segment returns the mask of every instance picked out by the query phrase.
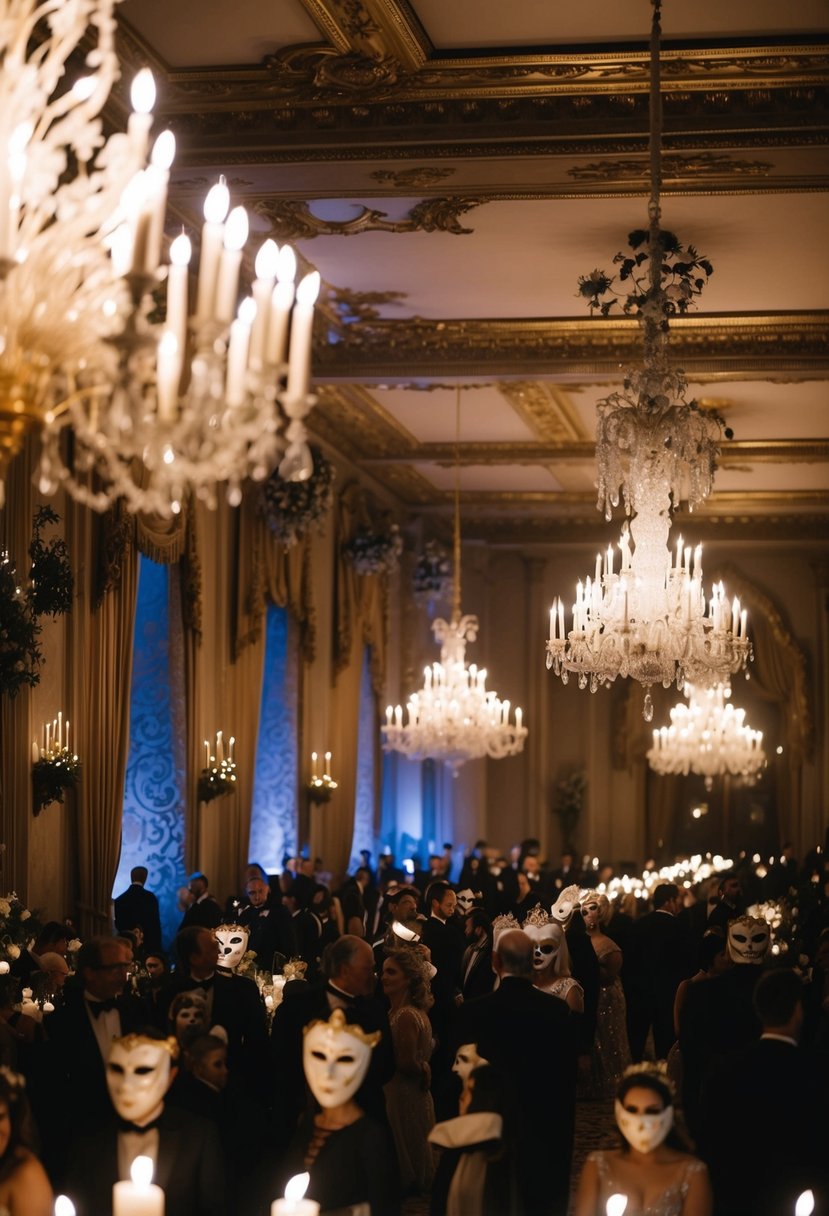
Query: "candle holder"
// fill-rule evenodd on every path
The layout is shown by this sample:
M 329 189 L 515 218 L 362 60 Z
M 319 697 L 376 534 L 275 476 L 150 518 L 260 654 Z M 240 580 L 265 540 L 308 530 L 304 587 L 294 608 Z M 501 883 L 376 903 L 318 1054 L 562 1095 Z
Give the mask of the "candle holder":
M 72 753 L 67 747 L 53 747 L 48 753 L 44 753 L 33 763 L 32 772 L 33 802 L 33 814 L 37 817 L 44 808 L 54 802 L 64 804 L 64 791 L 75 789 L 80 779 L 82 766 L 77 754 Z
M 316 770 L 318 753 L 312 752 L 312 776 L 306 788 L 309 800 L 316 805 L 327 803 L 331 798 L 333 792 L 339 784 L 331 777 L 330 770 L 331 752 L 324 753 L 325 765 L 323 774 L 319 775 Z
M 233 792 L 237 778 L 234 752 L 236 739 L 230 735 L 226 749 L 223 731 L 217 731 L 215 739 L 215 743 L 212 750 L 208 740 L 204 740 L 205 756 L 205 765 L 200 774 L 198 784 L 198 798 L 200 802 L 208 803 L 218 798 L 226 796 Z

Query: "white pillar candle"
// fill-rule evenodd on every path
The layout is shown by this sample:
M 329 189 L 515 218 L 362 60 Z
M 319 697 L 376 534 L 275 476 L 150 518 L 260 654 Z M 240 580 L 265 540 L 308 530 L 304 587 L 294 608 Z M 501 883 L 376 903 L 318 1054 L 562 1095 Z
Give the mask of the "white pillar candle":
M 153 75 L 149 68 L 144 67 L 136 74 L 131 85 L 130 96 L 133 111 L 129 118 L 127 132 L 137 164 L 145 161 L 150 128 L 152 123 L 152 112 L 156 97 L 156 88 Z
M 269 238 L 263 243 L 258 252 L 255 263 L 255 271 L 256 277 L 252 285 L 252 294 L 257 310 L 251 334 L 249 361 L 252 367 L 260 368 L 264 359 L 266 340 L 268 331 L 272 296 L 279 256 L 279 249 L 275 242 Z
M 314 306 L 320 287 L 320 275 L 316 271 L 304 277 L 297 289 L 295 306 L 292 314 L 287 392 L 289 400 L 300 401 L 307 395 L 309 386 Z
M 251 326 L 254 319 L 256 306 L 252 298 L 248 297 L 240 305 L 238 317 L 231 324 L 227 358 L 226 403 L 229 407 L 237 407 L 243 404 L 245 396 L 245 382 L 251 333 Z
M 521 707 L 516 707 L 515 714 L 516 724 L 516 728 L 520 731 L 522 727 L 523 717 L 523 712 Z
M 40 758 L 40 753 L 38 745 L 36 740 L 33 740 L 32 747 L 32 763 L 37 764 Z
M 247 239 L 249 230 L 247 213 L 243 207 L 235 207 L 230 213 L 224 228 L 223 245 L 219 264 L 213 313 L 217 320 L 224 323 L 230 322 L 236 308 L 240 268 L 243 248 Z
M 209 744 L 207 740 L 204 741 L 205 753 L 205 768 L 210 768 L 210 753 Z
M 187 324 L 189 312 L 188 287 L 189 264 L 191 257 L 191 242 L 183 232 L 173 240 L 170 249 L 170 265 L 168 271 L 166 304 L 167 302 L 166 328 L 176 336 L 180 351 L 184 352 L 187 334 Z
M 224 758 L 223 731 L 218 731 L 216 737 L 216 758 L 220 764 Z
M 288 330 L 291 310 L 294 298 L 294 282 L 296 271 L 296 259 L 292 248 L 286 245 L 280 248 L 276 272 L 277 284 L 272 296 L 265 350 L 265 361 L 272 366 L 286 362 Z
M 565 634 L 564 621 L 564 611 L 563 600 L 559 597 L 558 604 L 558 609 L 559 631 L 561 639 L 564 640 L 566 636 Z
M 331 777 L 330 770 L 330 765 L 332 754 L 330 751 L 326 751 L 324 757 L 325 761 L 324 774 L 323 773 L 324 779 L 329 779 L 329 781 Z
M 67 751 L 70 751 L 70 724 L 68 718 L 65 725 L 65 746 Z
M 271 1216 L 317 1216 L 320 1210 L 319 1203 L 303 1198 L 311 1176 L 306 1172 L 290 1179 L 286 1185 L 284 1198 L 275 1200 L 271 1206 Z
M 224 233 L 224 222 L 229 206 L 229 194 L 224 177 L 222 175 L 217 183 L 213 186 L 206 197 L 204 205 L 205 224 L 203 225 L 199 261 L 199 273 L 197 297 L 197 316 L 200 321 L 208 320 L 213 314 L 214 299 Z
M 161 423 L 169 424 L 175 421 L 181 368 L 181 357 L 177 335 L 166 328 L 158 344 L 156 379 L 158 411 L 158 418 Z
M 555 604 L 550 610 L 549 640 L 554 640 L 556 636 L 555 627 Z
M 149 1157 L 140 1156 L 135 1158 L 130 1169 L 131 1180 L 115 1182 L 113 1189 L 112 1216 L 164 1216 L 165 1208 L 165 1200 L 163 1190 L 152 1182 L 153 1164 Z
M 156 138 L 151 155 L 151 162 L 146 172 L 146 205 L 149 217 L 149 231 L 144 269 L 148 274 L 154 274 L 160 261 L 169 178 L 169 171 L 175 156 L 175 138 L 172 131 L 166 130 Z

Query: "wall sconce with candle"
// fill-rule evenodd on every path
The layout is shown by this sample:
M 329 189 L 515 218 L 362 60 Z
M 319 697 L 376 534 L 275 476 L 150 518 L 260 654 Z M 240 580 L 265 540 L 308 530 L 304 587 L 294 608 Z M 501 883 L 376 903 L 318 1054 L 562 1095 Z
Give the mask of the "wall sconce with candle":
M 64 790 L 75 788 L 81 776 L 81 764 L 78 756 L 70 748 L 70 724 L 68 720 L 64 723 L 62 710 L 52 722 L 44 724 L 42 748 L 35 739 L 32 744 L 33 815 L 38 816 L 43 808 L 53 802 L 64 803 Z
M 311 802 L 315 804 L 327 803 L 338 784 L 332 777 L 330 772 L 332 752 L 326 751 L 324 755 L 324 767 L 322 775 L 317 772 L 318 758 L 318 752 L 311 752 L 311 765 L 312 773 L 311 778 L 306 788 Z
M 215 743 L 212 749 L 208 740 L 204 740 L 205 758 L 205 765 L 200 774 L 198 785 L 198 800 L 206 803 L 229 794 L 234 790 L 237 778 L 234 754 L 236 741 L 234 736 L 230 736 L 226 747 L 223 732 L 218 730 L 215 737 Z

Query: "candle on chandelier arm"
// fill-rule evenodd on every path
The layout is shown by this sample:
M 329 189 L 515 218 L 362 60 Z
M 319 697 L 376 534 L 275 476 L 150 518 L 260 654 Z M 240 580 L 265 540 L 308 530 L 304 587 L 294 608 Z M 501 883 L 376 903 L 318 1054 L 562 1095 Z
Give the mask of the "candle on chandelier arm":
M 555 623 L 556 621 L 555 602 L 550 611 L 549 640 L 555 640 L 556 636 L 556 628 Z
M 700 544 L 695 548 L 694 555 L 694 564 L 693 573 L 695 577 L 701 580 L 702 576 L 702 545 Z
M 231 736 L 229 740 L 229 746 L 228 759 L 231 764 L 234 760 L 234 753 L 236 740 L 234 736 Z
M 59 711 L 57 721 L 58 750 L 61 750 L 63 746 L 63 718 L 62 711 Z
M 215 320 L 224 323 L 231 322 L 236 306 L 242 251 L 248 237 L 249 227 L 247 213 L 243 207 L 237 205 L 229 214 L 224 228 L 223 245 L 218 269 L 214 310 Z
M 144 67 L 138 72 L 132 81 L 130 93 L 132 112 L 128 120 L 127 134 L 131 144 L 136 163 L 144 163 L 152 120 L 152 112 L 156 98 L 156 88 L 153 75 L 149 68 Z
M 150 165 L 146 172 L 146 183 L 145 204 L 149 218 L 147 246 L 144 265 L 141 269 L 150 274 L 155 273 L 160 260 L 169 178 L 169 172 L 175 156 L 175 138 L 172 131 L 166 130 L 158 136 L 153 147 Z
M 216 759 L 220 764 L 224 759 L 224 755 L 223 732 L 219 730 L 216 735 Z
M 33 740 L 32 745 L 32 763 L 37 764 L 40 758 L 40 751 L 36 740 Z
M 602 565 L 601 554 L 597 554 L 595 570 L 595 577 L 594 582 L 598 584 L 601 580 L 601 571 Z
M 265 350 L 265 360 L 268 365 L 276 366 L 286 362 L 289 321 L 295 293 L 294 282 L 296 271 L 296 258 L 291 246 L 284 245 L 280 250 L 276 270 L 277 284 L 272 294 L 268 329 Z
M 197 319 L 206 322 L 213 314 L 214 298 L 224 236 L 224 222 L 229 206 L 229 194 L 224 177 L 220 176 L 219 182 L 214 185 L 207 194 L 204 205 L 204 214 L 205 222 L 202 228 L 197 296 Z
M 312 773 L 311 780 L 316 783 L 318 781 L 318 777 L 316 769 L 317 764 L 318 754 L 315 750 L 311 753 L 312 769 Z
M 390 727 L 392 724 L 393 715 L 393 711 L 391 705 L 386 706 L 386 725 Z
M 732 602 L 732 633 L 734 637 L 737 637 L 738 633 L 740 613 L 740 603 L 739 598 L 735 596 Z
M 291 323 L 287 393 L 288 399 L 294 401 L 302 400 L 307 394 L 309 389 L 314 307 L 320 287 L 320 274 L 315 271 L 304 277 L 297 288 Z
M 523 712 L 521 707 L 516 707 L 515 713 L 516 727 L 517 731 L 520 731 L 522 729 L 523 717 Z
M 205 754 L 205 768 L 210 768 L 210 753 L 209 742 L 206 740 L 204 740 Z
M 607 573 L 610 578 L 613 574 L 613 563 L 614 559 L 613 548 L 609 544 L 607 551 Z
M 558 600 L 558 611 L 559 631 L 561 639 L 564 641 L 566 637 L 564 623 L 564 608 L 563 601 L 560 597 Z
M 165 1206 L 165 1197 L 162 1188 L 152 1182 L 153 1170 L 152 1158 L 140 1156 L 135 1158 L 130 1169 L 131 1181 L 117 1181 L 113 1187 L 112 1216 L 164 1216 Z
M 676 567 L 677 571 L 681 570 L 683 546 L 683 539 L 681 535 L 678 538 L 676 554 Z
M 183 232 L 173 240 L 170 249 L 170 264 L 168 270 L 166 301 L 167 305 L 166 328 L 176 336 L 180 351 L 184 351 L 187 336 L 188 304 L 188 283 L 189 265 L 192 250 L 189 238 Z
M 332 754 L 329 750 L 324 755 L 325 764 L 323 778 L 325 780 L 331 780 L 330 765 Z
M 255 315 L 256 305 L 251 297 L 247 297 L 240 306 L 238 316 L 231 324 L 227 358 L 226 405 L 230 407 L 237 407 L 243 404 L 245 396 L 245 384 L 252 325 Z
M 746 631 L 747 627 L 747 610 L 743 609 L 741 612 L 740 623 L 740 629 L 739 636 L 741 639 L 745 639 L 747 635 Z
M 178 396 L 178 389 L 181 373 L 181 357 L 177 335 L 166 328 L 157 347 L 156 374 L 158 417 L 160 422 L 167 424 L 175 421 Z
M 395 708 L 395 724 L 398 728 L 402 728 L 402 707 L 398 704 Z
M 686 575 L 690 574 L 691 546 L 686 546 L 684 550 L 684 570 Z
M 279 254 L 277 243 L 269 237 L 261 246 L 256 256 L 255 267 L 256 276 L 251 289 L 257 310 L 251 334 L 250 351 L 250 365 L 258 369 L 263 363 L 271 306 L 271 296 L 273 291 Z

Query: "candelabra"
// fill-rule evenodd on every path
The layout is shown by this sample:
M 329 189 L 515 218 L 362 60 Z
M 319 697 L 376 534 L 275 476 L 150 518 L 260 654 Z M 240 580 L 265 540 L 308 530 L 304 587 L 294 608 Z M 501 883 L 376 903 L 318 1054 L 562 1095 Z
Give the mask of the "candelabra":
M 33 739 L 32 754 L 33 813 L 36 817 L 44 807 L 55 801 L 63 804 L 65 790 L 74 789 L 80 779 L 82 767 L 78 756 L 70 749 L 70 724 L 68 720 L 64 723 L 62 710 L 52 722 L 43 725 L 43 748 Z
M 461 549 L 459 483 L 459 464 L 456 459 L 453 603 L 451 621 L 439 618 L 432 623 L 433 636 L 441 646 L 440 661 L 424 668 L 424 686 L 407 701 L 407 721 L 404 726 L 402 705 L 386 708 L 386 724 L 381 729 L 383 750 L 400 752 L 410 760 L 436 759 L 445 763 L 455 777 L 460 766 L 470 760 L 487 756 L 498 760 L 521 752 L 528 732 L 522 721 L 522 709 L 516 708 L 514 722 L 510 721 L 510 702 L 486 687 L 486 669 L 466 664 L 466 643 L 476 641 L 479 622 L 475 616 L 461 614 Z M 458 389 L 457 402 L 457 435 L 460 429 L 460 393 Z
M 264 479 L 280 460 L 280 475 L 293 481 L 309 477 L 313 467 L 303 420 L 315 400 L 308 393 L 311 336 L 318 275 L 307 275 L 294 293 L 295 261 L 292 252 L 267 240 L 259 252 L 251 296 L 236 310 L 240 268 L 249 227 L 243 207 L 232 209 L 224 181 L 210 191 L 205 206 L 195 307 L 189 301 L 190 242 L 184 234 L 172 243 L 169 266 L 160 268 L 169 175 L 176 149 L 170 131 L 160 133 L 146 163 L 156 86 L 147 68 L 133 82 L 128 130 L 103 139 L 100 114 L 119 72 L 114 46 L 114 0 L 22 0 L 0 28 L 0 95 L 6 155 L 0 162 L 0 477 L 27 430 L 43 428 L 39 488 L 46 495 L 61 485 L 75 498 L 101 511 L 120 497 L 130 511 L 176 514 L 190 491 L 212 506 L 223 484 L 232 504 L 239 504 L 244 478 Z M 64 88 L 66 64 L 92 32 L 93 49 L 85 56 L 88 73 Z M 165 277 L 166 315 L 159 323 L 152 316 Z
M 209 802 L 229 794 L 234 788 L 236 780 L 236 765 L 234 757 L 235 737 L 229 736 L 227 751 L 225 748 L 223 731 L 217 731 L 213 749 L 207 739 L 204 741 L 205 755 L 205 765 L 200 774 L 198 784 L 198 797 L 200 802 Z
M 328 802 L 339 784 L 331 777 L 330 769 L 332 754 L 329 750 L 324 755 L 324 769 L 322 775 L 317 773 L 318 753 L 313 751 L 311 755 L 312 767 L 312 774 L 307 787 L 308 796 L 313 803 L 318 804 Z
M 661 148 L 660 41 L 660 2 L 655 0 L 651 39 L 650 147 L 651 192 L 648 230 L 630 234 L 635 257 L 618 256 L 619 278 L 628 288 L 623 311 L 636 315 L 643 334 L 643 365 L 627 371 L 623 390 L 599 403 L 597 430 L 599 505 L 608 520 L 621 498 L 631 521 L 624 524 L 620 544 L 621 570 L 614 574 L 614 549 L 597 558 L 594 577 L 578 584 L 571 631 L 566 631 L 563 602 L 557 598 L 551 610 L 546 662 L 565 683 L 573 672 L 581 688 L 596 689 L 620 676 L 635 678 L 645 686 L 644 718 L 652 721 L 651 684 L 720 683 L 745 666 L 752 653 L 746 632 L 746 615 L 718 582 L 705 600 L 700 547 L 677 545 L 675 563 L 668 543 L 672 511 L 684 497 L 692 508 L 710 494 L 723 421 L 701 413 L 695 402 L 686 400 L 687 385 L 681 370 L 671 368 L 668 358 L 669 316 L 686 311 L 712 271 L 711 264 L 660 227 Z M 598 270 L 578 284 L 591 307 L 607 315 L 616 301 L 604 299 L 614 282 Z
M 750 728 L 745 722 L 745 711 L 730 704 L 731 688 L 727 685 L 720 684 L 712 688 L 699 689 L 691 685 L 684 686 L 688 704 L 680 703 L 670 710 L 671 726 L 653 730 L 653 747 L 646 753 L 650 767 L 661 775 L 695 773 L 704 776 L 706 789 L 711 789 L 714 777 L 727 773 L 737 776 L 755 777 L 766 764 L 766 756 L 762 746 L 763 733 Z

